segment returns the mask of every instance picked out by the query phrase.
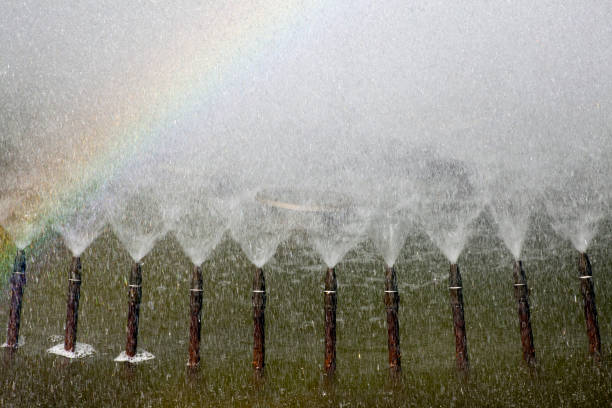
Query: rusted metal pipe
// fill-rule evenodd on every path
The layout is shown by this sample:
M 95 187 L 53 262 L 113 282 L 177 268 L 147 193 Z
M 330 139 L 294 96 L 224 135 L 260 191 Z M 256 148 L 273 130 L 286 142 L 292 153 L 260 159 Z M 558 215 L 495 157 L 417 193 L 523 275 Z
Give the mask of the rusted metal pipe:
M 127 337 L 126 348 L 126 353 L 128 357 L 135 357 L 137 350 L 139 315 L 142 292 L 141 283 L 142 285 L 142 272 L 141 263 L 137 262 L 133 262 L 129 278 L 129 288 L 128 297 L 129 295 L 128 310 Z
M 594 286 L 592 276 L 592 269 L 587 253 L 580 252 L 578 262 L 578 267 L 580 275 L 581 287 L 586 324 L 589 341 L 589 353 L 598 361 L 601 356 L 601 342 L 596 308 Z
M 337 283 L 335 271 L 335 268 L 328 268 L 325 279 L 324 301 L 325 315 L 325 356 L 324 371 L 326 375 L 330 376 L 334 374 L 336 367 L 336 319 L 337 297 Z
M 80 295 L 81 277 L 81 262 L 80 257 L 73 257 L 69 273 L 69 279 L 67 301 L 67 312 L 65 332 L 64 347 L 65 351 L 75 352 L 76 343 L 78 316 L 78 311 Z
M 202 268 L 194 265 L 192 277 L 190 295 L 190 331 L 189 354 L 189 360 L 188 365 L 193 367 L 199 364 L 200 358 L 201 323 L 201 317 L 203 294 L 203 287 Z
M 266 295 L 265 280 L 264 273 L 262 268 L 256 268 L 255 271 L 253 281 L 252 300 L 253 310 L 254 332 L 253 359 L 253 366 L 255 371 L 259 374 L 263 374 L 265 363 L 265 317 Z
M 13 273 L 10 279 L 11 289 L 11 299 L 9 315 L 9 320 L 7 336 L 7 347 L 15 350 L 18 346 L 20 322 L 24 287 L 26 283 L 26 260 L 24 250 L 18 250 L 14 262 Z
M 456 352 L 456 363 L 458 371 L 467 371 L 469 368 L 469 363 L 467 345 L 467 340 L 464 315 L 464 311 L 462 291 L 462 281 L 459 268 L 457 264 L 451 264 L 450 269 L 450 276 L 449 283 L 450 297 L 453 316 Z
M 387 317 L 388 340 L 389 362 L 389 368 L 392 375 L 397 374 L 401 372 L 401 358 L 398 314 L 400 297 L 398 291 L 396 273 L 394 267 L 390 267 L 385 265 L 385 287 L 384 300 Z
M 518 304 L 518 308 L 519 324 L 521 339 L 523 354 L 523 359 L 528 365 L 532 366 L 536 364 L 536 358 L 531 324 L 530 320 L 529 291 L 525 272 L 523 268 L 522 261 L 519 260 L 514 262 L 513 274 L 514 278 L 514 294 Z

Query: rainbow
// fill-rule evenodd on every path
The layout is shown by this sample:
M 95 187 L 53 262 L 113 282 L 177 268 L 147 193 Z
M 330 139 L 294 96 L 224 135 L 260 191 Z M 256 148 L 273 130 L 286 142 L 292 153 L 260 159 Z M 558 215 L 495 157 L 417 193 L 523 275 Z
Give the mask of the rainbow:
M 248 70 L 271 42 L 288 37 L 291 31 L 305 26 L 303 22 L 320 12 L 330 3 L 324 0 L 304 1 L 289 0 L 281 2 L 238 2 L 231 7 L 226 6 L 215 15 L 214 24 L 175 33 L 174 40 L 159 49 L 152 50 L 126 72 L 116 72 L 119 82 L 106 84 L 87 100 L 97 100 L 95 106 L 79 106 L 68 125 L 61 129 L 62 134 L 55 146 L 42 146 L 60 154 L 29 170 L 19 190 L 10 191 L 2 198 L 10 210 L 2 212 L 0 207 L 0 224 L 3 218 L 14 225 L 35 222 L 42 227 L 61 215 L 67 201 L 96 190 L 96 186 L 120 172 L 138 152 L 154 148 L 164 135 L 163 129 L 175 119 L 195 108 L 205 106 L 213 98 L 215 90 L 221 88 L 227 80 Z

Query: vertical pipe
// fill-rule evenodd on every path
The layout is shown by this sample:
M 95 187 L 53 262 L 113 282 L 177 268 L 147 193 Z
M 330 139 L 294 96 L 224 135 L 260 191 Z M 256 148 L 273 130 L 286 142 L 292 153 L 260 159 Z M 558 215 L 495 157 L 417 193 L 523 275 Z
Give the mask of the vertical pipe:
M 388 340 L 389 362 L 389 366 L 391 374 L 396 374 L 401 372 L 401 357 L 400 346 L 399 327 L 398 314 L 400 297 L 398 291 L 396 273 L 394 267 L 385 265 L 385 289 L 384 300 L 387 316 Z
M 518 303 L 518 309 L 519 323 L 523 355 L 523 359 L 528 365 L 532 366 L 536 364 L 536 358 L 530 319 L 529 294 L 525 272 L 523 268 L 522 261 L 519 260 L 514 262 L 513 274 L 514 278 L 514 291 L 515 297 Z
M 133 262 L 129 279 L 129 294 L 127 334 L 126 353 L 128 357 L 134 357 L 137 351 L 138 329 L 140 305 L 142 293 L 141 282 L 142 284 L 142 273 L 141 264 L 138 262 Z
M 24 250 L 19 250 L 14 261 L 13 273 L 10 280 L 11 288 L 11 298 L 8 329 L 7 336 L 7 347 L 15 349 L 18 347 L 18 342 L 23 293 L 24 287 L 26 283 L 26 260 Z
M 265 363 L 265 314 L 266 298 L 265 279 L 263 269 L 258 267 L 255 270 L 253 281 L 252 300 L 253 310 L 254 332 L 253 359 L 253 367 L 257 374 L 263 374 Z
M 456 359 L 457 369 L 460 371 L 467 371 L 469 367 L 466 332 L 464 316 L 464 311 L 462 291 L 462 281 L 459 268 L 457 264 L 451 264 L 450 269 L 450 288 L 449 286 L 451 304 L 453 315 L 456 351 Z
M 69 273 L 69 279 L 67 301 L 67 312 L 65 332 L 64 347 L 65 351 L 73 352 L 75 351 L 76 343 L 78 316 L 78 311 L 80 295 L 81 277 L 81 262 L 80 257 L 73 257 Z
M 336 319 L 337 297 L 337 283 L 335 271 L 335 268 L 328 268 L 327 271 L 325 281 L 324 299 L 325 309 L 325 359 L 324 368 L 325 374 L 330 376 L 334 374 L 336 367 Z
M 189 354 L 189 360 L 188 365 L 192 367 L 198 365 L 200 358 L 201 323 L 201 317 L 203 294 L 203 285 L 202 270 L 200 266 L 194 266 L 192 277 L 190 295 L 190 331 Z
M 583 252 L 579 253 L 578 266 L 580 275 L 581 288 L 587 332 L 589 339 L 589 352 L 597 361 L 601 355 L 601 343 L 596 308 L 594 287 L 592 277 L 592 268 L 587 254 Z

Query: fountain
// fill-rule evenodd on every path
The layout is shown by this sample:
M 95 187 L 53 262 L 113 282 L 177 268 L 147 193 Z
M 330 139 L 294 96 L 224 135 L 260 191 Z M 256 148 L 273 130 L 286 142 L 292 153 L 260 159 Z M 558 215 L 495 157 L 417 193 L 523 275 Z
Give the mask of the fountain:
M 167 232 L 160 207 L 154 199 L 154 192 L 150 189 L 129 185 L 115 193 L 122 198 L 114 201 L 108 211 L 113 230 L 119 239 L 125 246 L 132 259 L 128 282 L 128 300 L 127 337 L 125 351 L 119 354 L 115 361 L 123 361 L 136 362 L 145 361 L 155 357 L 146 350 L 139 351 L 137 347 L 140 315 L 140 307 L 142 295 L 142 259 L 153 247 L 156 241 Z
M 545 202 L 548 211 L 552 218 L 552 226 L 558 234 L 569 240 L 578 252 L 578 267 L 589 345 L 589 353 L 598 361 L 601 356 L 601 344 L 595 299 L 592 268 L 586 251 L 597 230 L 597 226 L 610 207 L 608 180 L 599 178 L 603 175 L 603 167 L 596 166 L 586 159 L 584 164 L 577 169 L 572 167 L 562 172 L 560 177 L 549 181 L 549 187 L 545 193 L 547 198 Z M 564 183 L 569 183 L 569 187 L 562 187 Z M 552 200 L 558 202 L 553 205 Z
M 336 340 L 337 282 L 335 266 L 350 248 L 363 237 L 365 225 L 363 210 L 359 211 L 348 197 L 331 192 L 322 192 L 314 190 L 295 191 L 282 189 L 280 190 L 265 190 L 256 196 L 257 201 L 266 206 L 273 208 L 273 212 L 283 215 L 281 224 L 286 235 L 292 228 L 302 228 L 308 233 L 314 247 L 327 265 L 324 281 L 325 341 L 324 373 L 329 379 L 334 376 L 336 369 Z M 256 369 L 263 369 L 264 350 L 263 345 L 263 335 L 265 300 L 265 282 L 262 269 L 257 267 L 253 283 L 253 298 L 255 329 L 254 364 Z M 273 237 L 283 236 L 277 232 Z
M 127 404 L 143 398 L 157 398 L 159 405 L 188 405 L 199 399 L 189 387 L 230 405 L 250 398 L 251 375 L 265 383 L 272 401 L 295 395 L 295 405 L 354 402 L 356 395 L 371 395 L 371 405 L 392 405 L 397 395 L 410 395 L 415 405 L 496 404 L 501 384 L 529 388 L 535 404 L 556 405 L 609 401 L 609 387 L 582 398 L 578 391 L 609 383 L 609 303 L 610 221 L 612 214 L 612 55 L 608 5 L 495 4 L 450 5 L 419 1 L 409 6 L 393 1 L 381 7 L 359 0 L 350 5 L 319 1 L 258 0 L 251 3 L 203 4 L 182 0 L 171 6 L 129 3 L 111 6 L 87 0 L 78 9 L 64 1 L 52 6 L 29 0 L 15 6 L 0 6 L 0 161 L 0 275 L 6 295 L 0 313 L 7 324 L 7 361 L 0 376 L 0 401 L 31 401 L 14 386 L 16 371 L 32 374 L 24 394 L 50 383 L 40 405 L 76 405 L 74 390 L 56 387 L 52 380 L 74 369 L 93 405 L 112 405 L 119 393 L 102 402 L 96 383 L 114 383 L 118 365 L 143 387 L 143 397 L 122 388 Z M 558 385 L 545 378 L 524 379 L 522 365 L 548 372 L 557 362 L 567 374 Z M 597 364 L 599 380 L 584 384 L 586 364 Z M 581 296 L 586 326 L 573 320 Z M 389 393 L 376 394 L 390 378 L 401 379 Z M 453 373 L 477 372 L 457 387 Z M 470 378 L 485 378 L 489 395 L 471 383 Z M 523 404 L 522 392 L 510 392 L 513 405 Z M 191 373 L 182 392 L 179 370 Z M 347 388 L 317 387 L 343 381 Z M 545 381 L 546 397 L 536 390 Z
M 173 231 L 183 250 L 189 257 L 193 265 L 190 292 L 190 333 L 188 366 L 195 368 L 200 361 L 201 323 L 202 305 L 204 293 L 202 265 L 210 255 L 214 248 L 219 244 L 226 229 L 227 220 L 220 210 L 222 202 L 208 197 L 205 190 L 199 190 L 199 194 L 189 194 L 183 185 L 181 189 L 177 187 L 173 190 L 177 196 L 168 201 L 168 210 L 170 227 Z M 188 183 L 187 185 L 197 191 L 197 186 L 192 186 Z M 184 203 L 189 203 L 186 207 Z
M 287 237 L 291 228 L 290 221 L 286 215 L 275 207 L 266 205 L 255 197 L 250 195 L 245 197 L 239 202 L 234 202 L 232 212 L 236 214 L 233 219 L 236 221 L 230 225 L 231 233 L 240 244 L 247 257 L 255 266 L 254 270 L 251 301 L 253 309 L 253 367 L 256 378 L 262 378 L 264 374 L 265 360 L 265 324 L 266 288 L 263 267 L 274 254 L 279 243 Z M 260 228 L 263 220 L 265 228 Z
M 529 186 L 534 184 L 534 176 L 523 172 L 510 171 L 508 165 L 502 167 L 489 183 L 489 208 L 498 228 L 498 235 L 512 254 L 514 258 L 513 270 L 514 286 L 514 295 L 518 304 L 519 326 L 524 361 L 530 366 L 535 366 L 536 358 L 531 321 L 529 301 L 529 291 L 526 275 L 521 259 L 521 252 L 529 224 L 529 220 L 536 204 L 535 193 L 531 188 L 515 188 L 516 184 Z
M 419 211 L 426 232 L 450 262 L 449 287 L 455 337 L 455 351 L 457 368 L 461 371 L 468 371 L 469 363 L 467 348 L 467 339 L 464 315 L 463 290 L 462 278 L 457 263 L 458 258 L 468 238 L 469 231 L 468 226 L 482 211 L 482 200 L 479 192 L 469 180 L 475 176 L 461 163 L 454 160 L 426 161 L 420 171 L 419 186 L 425 199 L 420 203 L 421 207 Z
M 69 270 L 67 304 L 64 342 L 50 348 L 48 352 L 69 358 L 79 358 L 88 356 L 94 353 L 95 349 L 90 345 L 85 343 L 76 343 L 77 333 L 78 314 L 82 276 L 81 253 L 100 235 L 106 221 L 101 203 L 92 198 L 85 195 L 76 200 L 65 204 L 66 214 L 61 221 L 54 226 L 62 236 L 66 246 L 70 248 L 72 255 L 71 265 Z

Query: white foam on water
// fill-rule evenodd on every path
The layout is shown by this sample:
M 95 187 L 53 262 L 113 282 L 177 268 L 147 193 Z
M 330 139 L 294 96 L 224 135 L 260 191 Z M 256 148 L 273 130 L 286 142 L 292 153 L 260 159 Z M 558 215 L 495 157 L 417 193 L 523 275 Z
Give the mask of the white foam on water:
M 52 347 L 47 350 L 48 353 L 57 355 L 71 359 L 75 359 L 82 358 L 92 355 L 96 352 L 92 345 L 77 342 L 75 346 L 75 352 L 69 351 L 64 349 L 64 343 L 62 342 Z
M 126 352 L 122 351 L 114 360 L 116 362 L 121 362 L 138 363 L 153 359 L 156 357 L 153 354 L 147 351 L 143 350 L 138 350 L 135 356 L 132 357 L 128 356 Z

